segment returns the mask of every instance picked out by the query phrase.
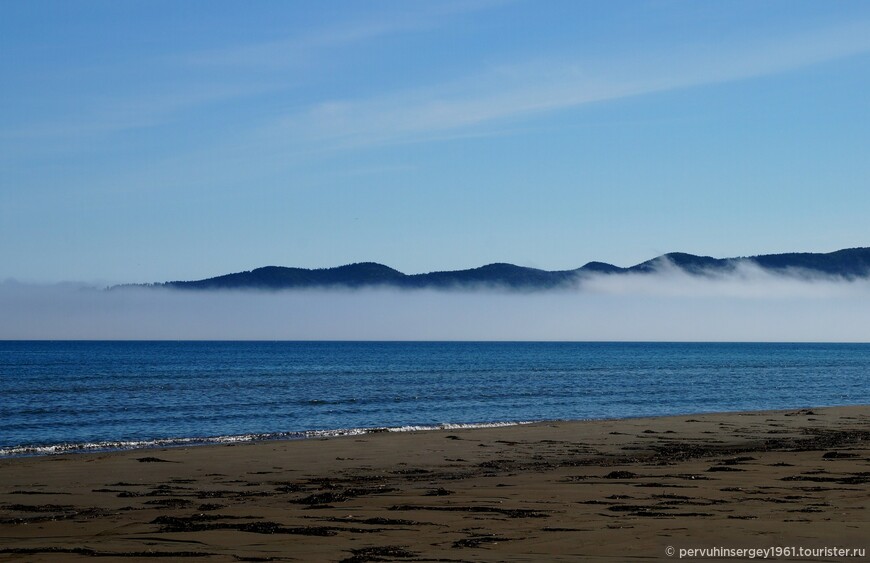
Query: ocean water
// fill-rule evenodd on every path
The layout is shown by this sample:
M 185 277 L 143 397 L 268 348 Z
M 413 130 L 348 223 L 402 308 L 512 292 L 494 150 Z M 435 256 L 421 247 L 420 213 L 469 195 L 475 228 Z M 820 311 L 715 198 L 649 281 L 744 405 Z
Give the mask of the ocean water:
M 0 457 L 120 448 L 355 433 L 372 428 L 404 429 L 448 425 L 481 425 L 555 419 L 589 419 L 870 403 L 870 344 L 595 343 L 199 342 L 46 342 L 0 341 Z

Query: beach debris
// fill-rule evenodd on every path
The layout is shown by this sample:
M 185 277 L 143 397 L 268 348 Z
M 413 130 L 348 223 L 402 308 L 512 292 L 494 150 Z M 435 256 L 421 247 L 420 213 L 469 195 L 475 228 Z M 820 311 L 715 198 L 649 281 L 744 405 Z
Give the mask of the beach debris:
M 48 554 L 72 554 L 93 557 L 121 557 L 174 558 L 207 557 L 214 555 L 213 553 L 188 551 L 171 551 L 173 552 L 159 551 L 129 552 L 99 551 L 87 548 L 76 547 L 74 548 L 50 547 L 36 547 L 32 548 L 6 548 L 0 549 L 0 554 L 16 554 L 25 555 Z
M 423 496 L 445 496 L 453 494 L 455 492 L 441 487 L 433 489 L 429 489 Z
M 826 482 L 850 485 L 865 484 L 870 483 L 870 472 L 860 472 L 841 477 L 819 477 L 811 475 L 798 475 L 785 477 L 780 480 L 784 481 L 801 481 L 822 482 Z
M 436 506 L 414 505 L 393 505 L 388 510 L 403 511 L 428 510 L 435 511 L 454 511 L 501 514 L 513 518 L 544 518 L 550 516 L 545 512 L 526 509 L 509 509 L 485 506 Z
M 136 461 L 143 463 L 177 463 L 179 462 L 174 462 L 160 458 L 154 457 L 142 457 L 140 458 L 136 458 Z
M 29 524 L 53 521 L 70 520 L 80 521 L 103 517 L 111 513 L 106 510 L 94 507 L 78 507 L 67 505 L 56 505 L 52 504 L 36 505 L 10 504 L 12 505 L 4 505 L 0 508 L 14 512 L 23 513 L 39 514 L 39 516 L 0 518 L 0 524 L 10 524 L 14 525 Z
M 409 550 L 402 546 L 383 546 L 379 547 L 374 547 L 362 548 L 350 550 L 353 556 L 342 560 L 338 563 L 365 563 L 369 562 L 386 561 L 382 558 L 409 558 L 416 557 L 417 553 Z
M 454 541 L 452 545 L 453 548 L 477 548 L 484 544 L 492 543 L 496 543 L 504 541 L 510 541 L 509 538 L 493 535 L 495 534 L 484 534 L 482 535 L 474 535 L 470 537 Z
M 852 458 L 859 457 L 859 455 L 854 453 L 847 453 L 835 451 L 831 451 L 824 454 L 822 458 L 827 460 L 832 459 L 837 459 Z
M 393 519 L 381 517 L 372 517 L 363 519 L 354 517 L 352 514 L 344 517 L 332 517 L 322 518 L 322 520 L 333 522 L 389 526 L 406 526 L 435 525 L 430 522 L 422 522 L 413 520 L 401 519 Z
M 220 529 L 227 530 L 233 530 L 261 534 L 285 534 L 319 536 L 332 536 L 338 533 L 337 529 L 328 527 L 316 526 L 285 527 L 275 522 L 263 521 L 242 523 L 222 522 L 220 520 L 234 519 L 232 520 L 247 519 L 251 517 L 241 517 L 222 515 L 197 514 L 187 517 L 161 516 L 150 522 L 159 526 L 160 532 L 195 532 Z
M 162 508 L 170 509 L 171 508 L 183 508 L 188 506 L 193 503 L 190 500 L 177 498 L 166 498 L 164 499 L 158 499 L 147 501 L 143 504 L 156 506 Z
M 627 479 L 636 478 L 640 476 L 635 473 L 627 471 L 621 470 L 612 471 L 603 477 L 606 479 Z
M 310 495 L 300 499 L 291 500 L 290 502 L 297 504 L 320 505 L 338 502 L 343 502 L 358 497 L 379 494 L 383 494 L 395 491 L 397 489 L 386 487 L 357 487 L 341 490 L 324 492 Z
M 749 456 L 741 456 L 732 458 L 723 459 L 719 462 L 723 465 L 734 465 L 742 463 L 749 461 L 755 461 L 756 458 Z

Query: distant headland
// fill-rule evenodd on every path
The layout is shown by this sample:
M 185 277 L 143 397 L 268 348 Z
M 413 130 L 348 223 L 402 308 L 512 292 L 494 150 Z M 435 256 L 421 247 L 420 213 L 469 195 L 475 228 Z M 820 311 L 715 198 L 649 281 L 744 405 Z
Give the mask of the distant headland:
M 115 287 L 156 287 L 195 290 L 236 289 L 260 289 L 269 290 L 323 288 L 368 288 L 439 289 L 496 287 L 524 291 L 534 291 L 571 287 L 592 274 L 614 275 L 655 273 L 665 268 L 672 268 L 690 275 L 711 276 L 733 273 L 742 267 L 754 267 L 771 273 L 810 277 L 826 276 L 850 279 L 870 277 L 870 247 L 845 249 L 829 253 L 788 253 L 729 258 L 716 258 L 676 252 L 663 255 L 626 268 L 602 262 L 590 262 L 574 270 L 549 271 L 503 263 L 495 263 L 471 269 L 413 274 L 406 274 L 384 265 L 371 262 L 356 263 L 332 268 L 310 269 L 290 267 L 270 266 L 193 281 L 172 281 L 152 284 L 117 286 Z

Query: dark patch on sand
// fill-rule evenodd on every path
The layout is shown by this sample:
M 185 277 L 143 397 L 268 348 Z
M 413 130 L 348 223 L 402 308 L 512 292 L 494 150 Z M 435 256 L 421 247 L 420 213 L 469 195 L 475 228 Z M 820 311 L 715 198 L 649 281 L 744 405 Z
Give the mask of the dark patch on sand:
M 435 506 L 413 505 L 393 505 L 388 510 L 403 511 L 413 511 L 420 510 L 461 512 L 482 513 L 491 513 L 504 515 L 513 518 L 544 518 L 550 516 L 546 512 L 524 509 L 509 509 L 484 506 Z
M 177 463 L 179 462 L 174 462 L 160 458 L 154 457 L 142 457 L 140 458 L 136 458 L 136 461 L 143 463 Z
M 215 554 L 205 552 L 183 551 L 174 551 L 170 552 L 158 551 L 129 552 L 107 551 L 98 551 L 87 548 L 33 547 L 35 548 L 6 548 L 0 549 L 0 553 L 25 555 L 48 554 L 71 554 L 92 557 L 121 557 L 152 558 L 176 558 L 207 557 Z
M 387 561 L 394 558 L 398 558 L 403 559 L 415 557 L 417 553 L 409 550 L 402 546 L 382 546 L 378 547 L 370 547 L 350 550 L 353 556 L 348 558 L 343 559 L 338 563 L 361 563 Z

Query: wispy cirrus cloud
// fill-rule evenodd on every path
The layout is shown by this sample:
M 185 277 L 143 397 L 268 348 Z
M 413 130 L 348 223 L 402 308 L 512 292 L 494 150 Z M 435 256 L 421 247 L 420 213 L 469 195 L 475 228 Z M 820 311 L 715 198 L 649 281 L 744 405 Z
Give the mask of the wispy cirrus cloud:
M 540 57 L 522 62 L 495 64 L 461 78 L 428 86 L 383 93 L 366 98 L 324 99 L 303 105 L 291 112 L 263 112 L 257 119 L 238 123 L 231 137 L 177 152 L 159 166 L 136 175 L 150 177 L 153 185 L 170 185 L 195 169 L 198 180 L 219 181 L 245 170 L 273 176 L 313 156 L 372 147 L 504 135 L 528 126 L 536 117 L 569 111 L 588 104 L 768 76 L 855 55 L 870 53 L 870 20 L 799 33 L 731 42 L 715 41 L 617 57 Z
M 292 90 L 299 77 L 282 74 L 281 69 L 301 65 L 316 65 L 322 57 L 335 56 L 335 50 L 355 46 L 386 36 L 437 28 L 443 25 L 451 18 L 504 5 L 512 0 L 476 0 L 465 2 L 409 2 L 401 7 L 362 19 L 350 19 L 290 37 L 223 48 L 158 57 L 147 64 L 170 73 L 165 77 L 156 77 L 146 81 L 138 89 L 126 88 L 122 91 L 113 91 L 94 84 L 75 111 L 61 110 L 50 119 L 25 123 L 0 129 L 0 140 L 20 141 L 67 140 L 76 137 L 91 137 L 153 127 L 182 119 L 191 112 L 218 103 L 243 103 L 255 96 L 265 94 L 281 95 Z M 244 70 L 262 69 L 266 73 L 253 80 Z M 220 78 L 214 75 L 215 70 L 226 71 Z
M 471 0 L 463 2 L 408 2 L 401 4 L 399 9 L 358 20 L 350 20 L 315 29 L 301 35 L 187 54 L 179 58 L 184 63 L 197 66 L 228 67 L 250 67 L 268 69 L 311 64 L 317 60 L 322 51 L 346 47 L 387 36 L 436 29 L 452 17 L 493 8 L 506 4 L 510 0 Z
M 389 93 L 365 99 L 332 99 L 313 104 L 302 111 L 277 118 L 268 133 L 278 136 L 282 131 L 339 148 L 376 144 L 409 142 L 500 122 L 574 108 L 587 104 L 642 95 L 768 76 L 838 59 L 870 52 L 870 22 L 856 22 L 806 33 L 769 37 L 739 44 L 708 43 L 684 46 L 678 50 L 651 52 L 617 60 L 560 58 L 494 66 L 466 78 L 428 87 Z
M 81 108 L 74 114 L 19 126 L 0 131 L 0 139 L 27 141 L 36 141 L 55 138 L 64 140 L 69 138 L 102 135 L 157 126 L 168 122 L 190 110 L 258 94 L 268 90 L 270 86 L 251 84 L 190 83 L 182 87 L 164 88 L 160 91 L 126 96 L 121 95 L 105 96 L 93 100 L 90 107 Z
M 773 75 L 850 56 L 870 53 L 870 20 L 772 36 L 724 40 L 712 38 L 691 44 L 652 45 L 644 53 L 634 48 L 629 54 L 589 56 L 583 53 L 534 53 L 521 60 L 503 60 L 449 81 L 399 90 L 388 90 L 366 97 L 327 97 L 302 100 L 293 93 L 294 73 L 286 72 L 288 65 L 311 64 L 320 56 L 335 56 L 335 50 L 352 48 L 377 38 L 445 25 L 451 17 L 501 6 L 502 0 L 483 0 L 471 3 L 411 4 L 409 8 L 318 29 L 290 38 L 177 56 L 172 62 L 178 68 L 190 68 L 191 75 L 170 84 L 158 83 L 151 94 L 107 96 L 71 115 L 0 131 L 0 142 L 8 146 L 8 159 L 22 151 L 45 151 L 38 141 L 102 135 L 183 122 L 198 110 L 219 104 L 245 109 L 233 123 L 232 137 L 218 137 L 183 146 L 172 156 L 171 169 L 180 177 L 186 169 L 202 170 L 201 160 L 222 177 L 221 166 L 261 162 L 265 170 L 316 153 L 358 149 L 372 146 L 414 143 L 508 134 L 539 116 L 551 115 L 600 102 Z M 249 102 L 261 94 L 271 101 L 261 109 Z M 251 68 L 265 71 L 249 81 Z M 215 69 L 221 72 L 222 82 L 214 76 Z

